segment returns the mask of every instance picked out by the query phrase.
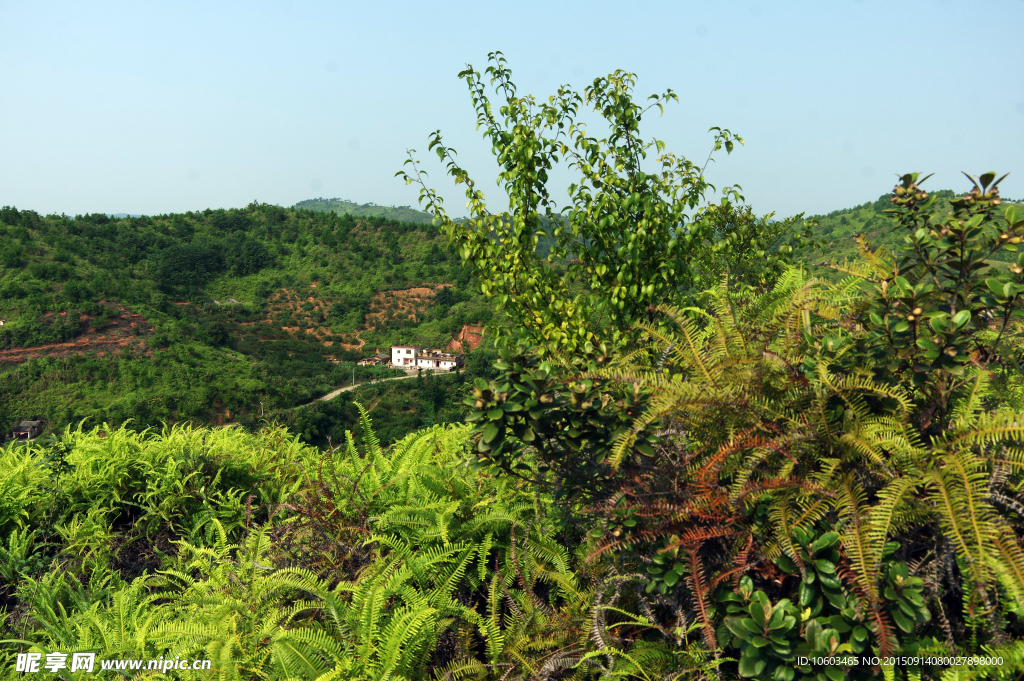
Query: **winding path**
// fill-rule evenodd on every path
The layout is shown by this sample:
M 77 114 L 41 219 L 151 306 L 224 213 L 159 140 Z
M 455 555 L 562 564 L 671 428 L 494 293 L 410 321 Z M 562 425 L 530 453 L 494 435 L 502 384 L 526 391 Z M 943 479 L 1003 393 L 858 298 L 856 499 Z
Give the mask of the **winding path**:
M 340 388 L 321 397 L 315 399 L 314 401 L 327 401 L 336 397 L 341 393 L 359 388 L 363 386 L 371 384 L 370 382 L 365 382 Z M 418 377 L 415 373 L 409 375 L 378 379 L 372 383 L 379 383 L 384 381 L 403 380 Z

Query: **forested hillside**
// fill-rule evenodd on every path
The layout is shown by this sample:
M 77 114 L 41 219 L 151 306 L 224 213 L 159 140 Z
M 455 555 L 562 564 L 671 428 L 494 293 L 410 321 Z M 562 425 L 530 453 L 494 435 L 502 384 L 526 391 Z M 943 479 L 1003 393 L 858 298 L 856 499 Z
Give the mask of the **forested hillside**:
M 9 207 L 0 210 L 0 320 L 0 374 L 5 428 L 12 420 L 41 415 L 53 429 L 84 418 L 115 424 L 133 419 L 140 428 L 163 421 L 228 422 L 270 416 L 287 420 L 295 417 L 284 410 L 306 403 L 340 385 L 381 375 L 387 371 L 353 366 L 360 356 L 395 343 L 443 345 L 466 324 L 488 322 L 493 313 L 469 287 L 469 272 L 436 228 L 429 225 L 253 204 L 245 208 L 130 218 L 111 218 L 106 215 L 48 216 Z

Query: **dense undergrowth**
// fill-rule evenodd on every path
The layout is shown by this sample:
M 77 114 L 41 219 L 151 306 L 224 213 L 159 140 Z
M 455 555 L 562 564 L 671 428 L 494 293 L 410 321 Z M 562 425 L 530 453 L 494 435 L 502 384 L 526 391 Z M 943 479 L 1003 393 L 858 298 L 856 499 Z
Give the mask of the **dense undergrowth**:
M 950 222 L 915 251 L 871 251 L 838 283 L 809 278 L 800 266 L 784 270 L 768 291 L 716 286 L 692 309 L 662 308 L 655 322 L 637 323 L 637 349 L 582 363 L 563 353 L 545 357 L 504 348 L 491 379 L 474 379 L 471 425 L 434 425 L 384 448 L 360 405 L 358 431 L 317 450 L 279 426 L 257 431 L 171 427 L 139 433 L 121 428 L 69 429 L 53 444 L 9 444 L 0 457 L 0 517 L 5 673 L 12 676 L 17 654 L 91 652 L 103 660 L 210 659 L 211 670 L 170 670 L 170 678 L 279 679 L 653 679 L 765 677 L 774 679 L 1009 678 L 1024 667 L 1022 512 L 1022 375 L 1016 368 L 1018 325 L 1008 305 L 1024 288 L 986 283 L 987 295 L 960 300 L 969 316 L 942 310 L 972 282 L 941 274 L 937 289 L 886 274 L 896 262 L 974 260 L 1024 229 L 1014 213 L 987 212 L 998 194 L 959 203 L 961 223 Z M 927 198 L 909 175 L 903 182 L 913 199 L 897 222 L 911 228 L 928 219 Z M 453 377 L 422 379 L 420 390 L 442 394 Z M 969 246 L 940 254 L 944 237 Z M 917 331 L 925 342 L 899 342 Z
M 666 609 L 666 599 L 623 590 L 637 579 L 584 560 L 586 539 L 557 528 L 548 496 L 517 480 L 469 474 L 469 434 L 466 426 L 436 426 L 410 436 L 384 451 L 364 418 L 360 450 L 351 440 L 326 452 L 305 446 L 281 428 L 251 434 L 235 429 L 212 430 L 177 427 L 155 432 L 69 430 L 55 448 L 9 445 L 0 461 L 0 480 L 4 490 L 3 522 L 4 674 L 10 674 L 17 651 L 90 651 L 102 658 L 165 658 L 212 659 L 212 672 L 172 671 L 173 678 L 369 679 L 486 676 L 523 679 L 576 666 L 590 652 L 602 652 L 593 664 L 645 676 L 683 661 L 700 665 L 709 655 L 687 645 L 687 629 L 656 628 L 630 610 Z

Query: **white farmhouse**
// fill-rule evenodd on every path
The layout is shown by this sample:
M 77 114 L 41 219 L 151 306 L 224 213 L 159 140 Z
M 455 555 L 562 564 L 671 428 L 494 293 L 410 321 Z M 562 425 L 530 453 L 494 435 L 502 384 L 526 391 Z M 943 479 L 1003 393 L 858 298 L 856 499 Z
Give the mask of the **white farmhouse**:
M 463 366 L 463 356 L 459 354 L 448 353 L 434 349 L 415 346 L 392 346 L 391 365 L 398 367 L 415 367 L 420 369 L 441 370 L 450 370 Z
M 420 348 L 416 346 L 392 346 L 391 351 L 391 362 L 393 366 L 416 366 L 416 356 Z
M 417 367 L 424 369 L 435 369 L 450 370 L 462 365 L 462 356 L 449 353 L 443 353 L 436 350 L 422 349 L 416 356 Z

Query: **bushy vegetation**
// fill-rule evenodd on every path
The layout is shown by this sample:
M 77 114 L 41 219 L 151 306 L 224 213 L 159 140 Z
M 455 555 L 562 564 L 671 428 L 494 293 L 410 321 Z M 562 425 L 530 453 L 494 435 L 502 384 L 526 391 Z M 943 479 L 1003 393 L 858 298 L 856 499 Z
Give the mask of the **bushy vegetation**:
M 549 499 L 518 480 L 467 475 L 468 430 L 463 426 L 434 426 L 383 451 L 364 415 L 360 449 L 350 440 L 326 452 L 307 447 L 281 429 L 250 435 L 236 429 L 213 431 L 180 427 L 157 433 L 70 431 L 50 449 L 13 445 L 4 450 L 0 480 L 9 494 L 3 519 L 7 540 L 2 552 L 6 639 L 4 674 L 11 675 L 17 650 L 94 651 L 101 659 L 211 658 L 213 671 L 174 671 L 175 678 L 416 679 L 448 675 L 523 678 L 575 668 L 584 657 L 624 674 L 649 674 L 685 659 L 700 667 L 709 656 L 685 643 L 686 630 L 657 632 L 626 608 L 656 608 L 659 597 L 637 596 L 623 587 L 634 581 L 585 562 L 578 543 L 552 525 Z
M 1008 664 L 981 662 L 978 674 L 1000 674 L 1022 663 L 1020 609 L 1022 592 L 1021 435 L 1019 345 L 1024 223 L 1015 207 L 1003 207 L 995 173 L 973 178 L 971 192 L 955 199 L 922 190 L 918 174 L 903 175 L 888 203 L 889 250 L 860 241 L 857 262 L 833 263 L 834 280 L 809 279 L 799 256 L 811 234 L 797 224 L 783 225 L 752 247 L 740 238 L 755 222 L 729 189 L 720 204 L 701 205 L 708 188 L 696 165 L 667 153 L 657 159 L 661 172 L 644 173 L 640 160 L 663 144 L 638 138 L 637 124 L 646 110 L 632 102 L 633 76 L 619 72 L 598 80 L 581 96 L 565 89 L 544 104 L 518 95 L 502 56 L 492 55 L 489 78 L 504 102 L 493 108 L 480 73 L 465 71 L 479 119 L 504 167 L 500 179 L 513 202 L 511 220 L 491 216 L 472 180 L 436 133 L 430 143 L 465 190 L 474 220 L 447 220 L 437 193 L 413 170 L 405 179 L 422 184 L 421 196 L 482 278 L 481 289 L 515 320 L 504 338 L 498 378 L 476 383 L 472 413 L 477 470 L 520 478 L 554 494 L 562 526 L 587 531 L 601 542 L 591 556 L 609 556 L 621 574 L 647 573 L 647 592 L 679 598 L 708 650 L 724 656 L 719 672 L 746 677 L 862 679 L 882 672 L 883 663 L 842 662 L 842 655 L 911 656 L 897 670 L 912 677 L 935 672 L 922 657 L 1001 656 Z M 564 229 L 554 235 L 571 265 L 564 274 L 534 254 L 538 215 L 551 212 L 546 171 L 563 159 L 582 173 Z M 574 120 L 585 103 L 609 123 L 609 137 L 596 139 Z M 721 283 L 700 293 L 704 274 L 718 271 Z M 715 149 L 742 139 L 718 129 Z M 657 107 L 674 96 L 650 97 Z M 805 660 L 832 657 L 831 666 Z

